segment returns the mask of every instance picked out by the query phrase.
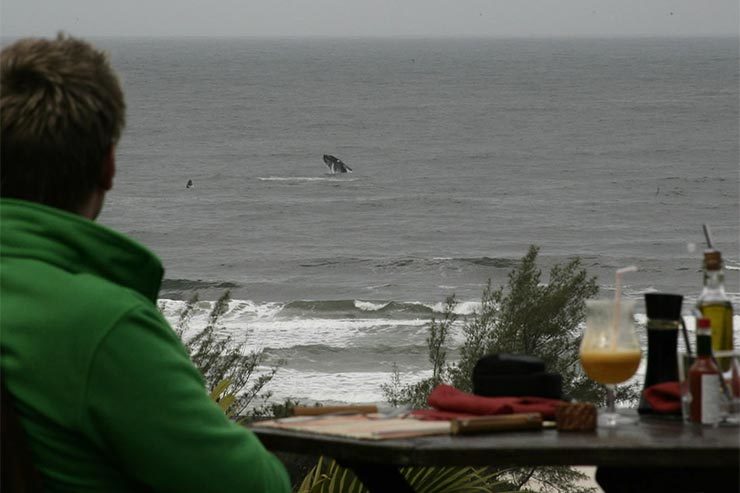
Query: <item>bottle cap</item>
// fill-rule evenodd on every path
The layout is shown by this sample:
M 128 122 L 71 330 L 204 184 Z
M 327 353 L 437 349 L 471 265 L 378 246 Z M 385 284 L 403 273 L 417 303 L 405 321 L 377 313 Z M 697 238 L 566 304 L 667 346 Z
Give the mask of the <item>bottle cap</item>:
M 658 319 L 665 320 L 680 320 L 683 295 L 660 293 L 647 293 L 644 295 L 645 301 L 647 318 L 656 320 Z
M 706 250 L 704 253 L 704 258 L 703 265 L 705 270 L 711 270 L 709 271 L 720 270 L 722 267 L 722 261 L 721 252 L 717 250 Z

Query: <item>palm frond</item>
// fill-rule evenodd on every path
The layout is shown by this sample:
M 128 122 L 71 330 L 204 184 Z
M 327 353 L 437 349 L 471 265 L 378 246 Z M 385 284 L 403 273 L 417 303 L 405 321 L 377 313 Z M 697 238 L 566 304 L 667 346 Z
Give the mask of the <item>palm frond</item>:
M 506 484 L 496 479 L 497 471 L 490 471 L 486 468 L 462 467 L 403 467 L 400 471 L 412 488 L 418 493 L 487 493 Z M 368 490 L 355 475 L 352 471 L 339 465 L 332 459 L 321 456 L 316 465 L 306 476 L 298 489 L 298 493 L 364 493 Z

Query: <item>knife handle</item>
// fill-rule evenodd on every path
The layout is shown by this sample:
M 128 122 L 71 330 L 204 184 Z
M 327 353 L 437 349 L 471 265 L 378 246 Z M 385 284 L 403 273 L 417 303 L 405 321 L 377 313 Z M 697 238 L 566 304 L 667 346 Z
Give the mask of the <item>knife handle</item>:
M 377 405 L 348 405 L 346 406 L 297 406 L 293 407 L 293 416 L 316 416 L 326 414 L 361 414 L 378 413 Z
M 542 421 L 542 417 L 540 413 L 518 413 L 518 414 L 486 416 L 453 419 L 451 422 L 451 433 L 454 435 L 484 433 L 499 431 L 524 430 L 531 429 L 541 429 L 543 425 Z

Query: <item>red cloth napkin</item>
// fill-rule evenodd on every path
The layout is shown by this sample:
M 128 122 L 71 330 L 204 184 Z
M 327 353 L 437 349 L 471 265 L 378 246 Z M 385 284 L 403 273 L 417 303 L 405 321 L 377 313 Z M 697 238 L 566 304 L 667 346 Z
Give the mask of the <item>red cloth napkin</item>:
M 564 401 L 539 397 L 484 397 L 465 392 L 449 385 L 441 384 L 433 389 L 428 398 L 428 403 L 435 409 L 422 411 L 419 416 L 425 419 L 451 419 L 457 417 L 468 417 L 472 415 L 490 415 L 520 413 L 541 413 L 543 417 L 553 419 L 558 405 Z M 412 414 L 417 415 L 417 411 Z
M 650 405 L 653 411 L 657 413 L 670 413 L 674 414 L 681 411 L 681 394 L 679 381 L 671 381 L 657 384 L 647 387 L 644 391 L 644 398 Z

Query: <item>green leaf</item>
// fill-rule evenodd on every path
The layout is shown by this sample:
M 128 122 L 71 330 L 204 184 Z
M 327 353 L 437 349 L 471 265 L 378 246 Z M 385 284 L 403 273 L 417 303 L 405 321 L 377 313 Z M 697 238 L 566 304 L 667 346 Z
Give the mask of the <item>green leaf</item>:
M 236 399 L 236 396 L 230 394 L 223 397 L 218 401 L 218 403 L 223 412 L 228 415 L 228 412 L 230 408 L 234 403 Z
M 214 400 L 218 402 L 222 395 L 231 384 L 231 381 L 228 379 L 224 379 L 217 383 L 217 384 L 213 389 L 210 394 L 210 398 Z
M 501 483 L 492 480 L 496 477 L 496 473 L 485 473 L 486 468 L 461 467 L 403 467 L 401 472 L 414 490 L 418 493 L 471 493 L 490 492 L 492 487 Z M 304 478 L 298 490 L 299 493 L 364 493 L 368 491 L 351 470 L 344 468 L 331 459 L 320 457 L 316 465 Z

